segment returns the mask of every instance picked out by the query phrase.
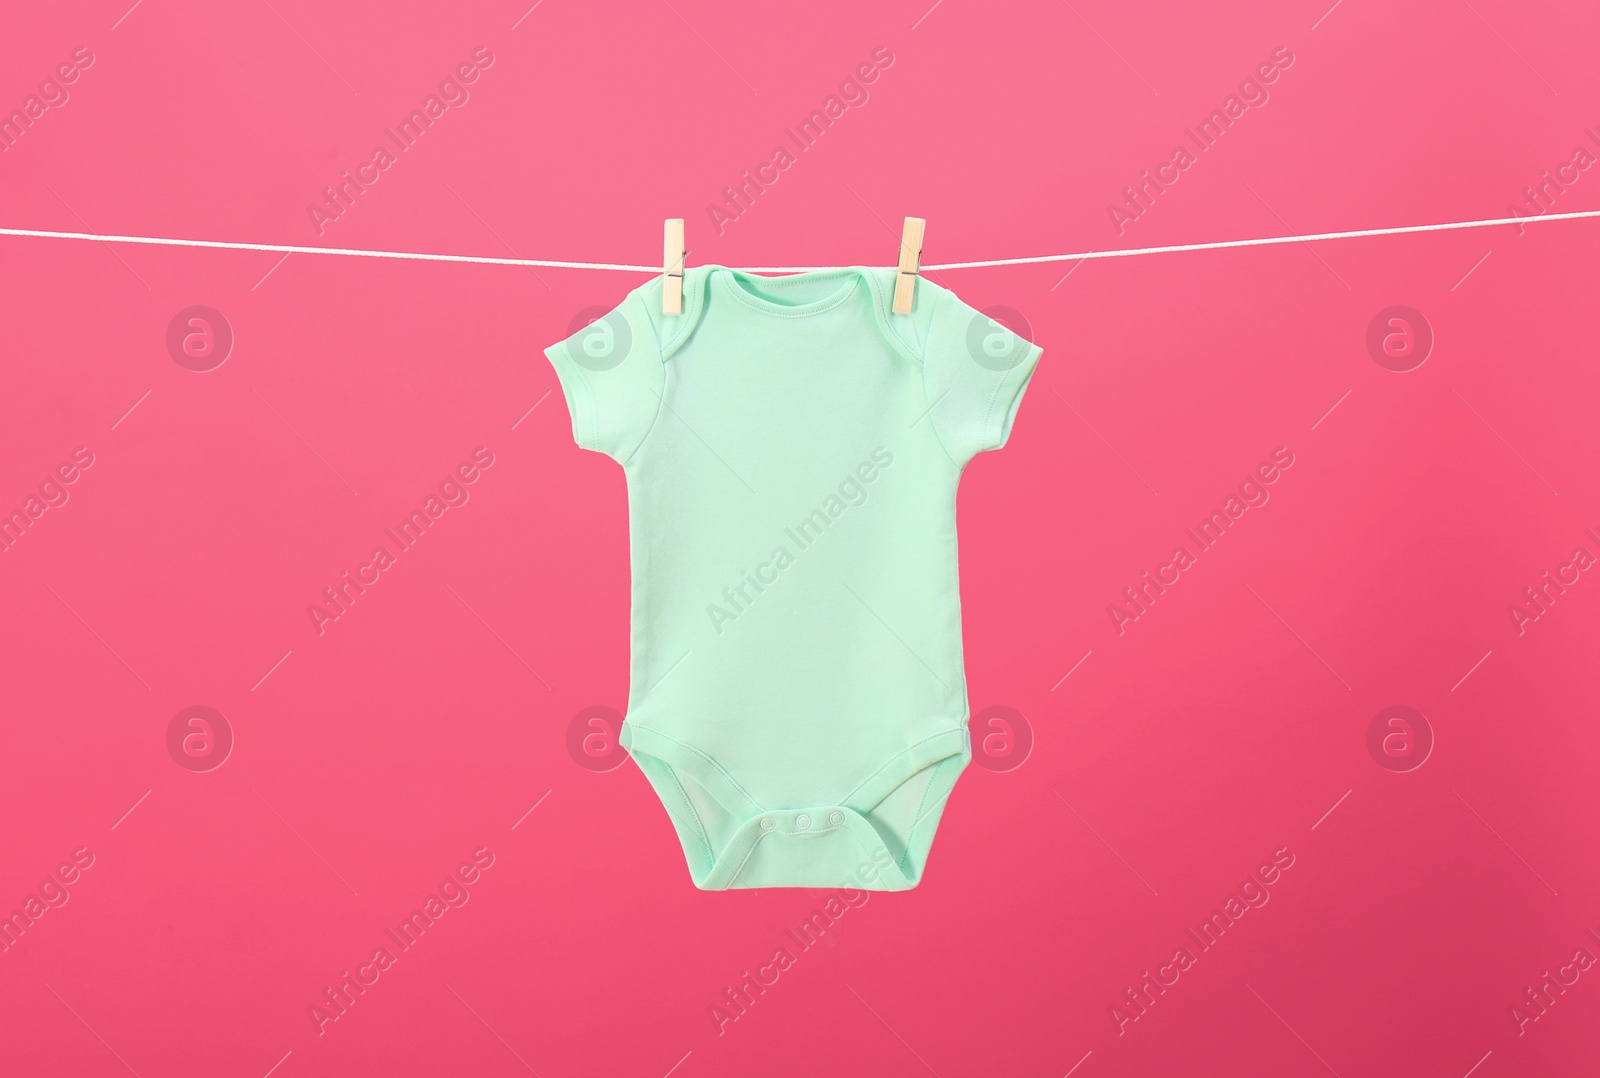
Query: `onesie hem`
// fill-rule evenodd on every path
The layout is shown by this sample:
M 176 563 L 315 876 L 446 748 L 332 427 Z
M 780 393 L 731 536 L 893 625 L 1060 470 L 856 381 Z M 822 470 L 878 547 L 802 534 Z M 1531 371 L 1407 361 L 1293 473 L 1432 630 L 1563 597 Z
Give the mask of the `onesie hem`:
M 970 735 L 963 725 L 918 740 L 888 759 L 846 794 L 830 804 L 781 807 L 761 804 L 709 755 L 676 737 L 625 720 L 619 739 L 655 790 L 677 832 L 695 887 L 704 890 L 780 887 L 854 887 L 867 890 L 899 891 L 914 888 L 921 879 L 942 807 L 971 758 Z M 874 810 L 901 785 L 932 769 L 902 841 L 872 820 Z M 746 815 L 717 849 L 682 785 L 681 776 L 691 779 L 728 811 Z M 813 856 L 830 836 L 835 836 L 825 856 Z M 848 839 L 846 855 L 838 839 Z

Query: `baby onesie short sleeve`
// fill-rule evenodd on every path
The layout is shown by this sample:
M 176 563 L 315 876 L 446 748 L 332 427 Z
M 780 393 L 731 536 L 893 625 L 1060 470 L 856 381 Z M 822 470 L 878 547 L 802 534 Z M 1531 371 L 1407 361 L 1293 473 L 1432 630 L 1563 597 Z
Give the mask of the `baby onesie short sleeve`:
M 1043 350 L 986 313 L 969 306 L 947 290 L 924 280 L 918 282 L 913 318 L 923 361 L 923 379 L 932 422 L 951 460 L 963 468 L 976 453 L 1000 448 L 1007 442 L 1024 393 Z
M 577 329 L 570 337 L 544 349 L 561 383 L 572 422 L 574 440 L 579 447 L 606 454 L 624 464 L 640 446 L 662 407 L 665 370 L 656 326 L 640 289 L 633 291 L 613 310 Z

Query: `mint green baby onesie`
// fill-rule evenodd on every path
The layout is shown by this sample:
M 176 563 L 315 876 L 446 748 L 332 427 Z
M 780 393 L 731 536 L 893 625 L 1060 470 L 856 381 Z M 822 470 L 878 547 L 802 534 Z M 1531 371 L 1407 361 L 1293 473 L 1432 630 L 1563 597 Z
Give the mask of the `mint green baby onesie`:
M 1041 349 L 929 281 L 918 280 L 911 315 L 891 313 L 894 270 L 854 267 L 770 277 L 706 265 L 686 272 L 682 315 L 663 316 L 660 277 L 636 289 L 606 316 L 545 350 L 563 388 L 578 446 L 610 455 L 625 468 L 629 507 L 632 587 L 631 688 L 620 739 L 666 806 L 698 888 L 831 887 L 902 890 L 918 884 L 946 800 L 971 757 L 957 577 L 956 490 L 963 468 L 976 453 L 1004 446 Z

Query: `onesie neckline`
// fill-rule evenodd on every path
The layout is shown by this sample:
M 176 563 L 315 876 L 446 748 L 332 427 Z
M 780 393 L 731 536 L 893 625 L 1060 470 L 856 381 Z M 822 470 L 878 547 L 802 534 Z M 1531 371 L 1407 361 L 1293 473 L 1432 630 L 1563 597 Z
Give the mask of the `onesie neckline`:
M 795 318 L 819 314 L 837 307 L 852 296 L 865 274 L 864 267 L 842 267 L 788 274 L 763 275 L 717 265 L 708 265 L 704 268 L 713 279 L 721 281 L 725 292 L 738 302 L 753 309 L 780 317 Z M 832 278 L 848 278 L 838 289 L 820 298 L 799 303 L 785 302 L 772 297 L 772 290 L 801 282 L 825 281 Z M 750 289 L 750 283 L 768 290 L 765 295 Z

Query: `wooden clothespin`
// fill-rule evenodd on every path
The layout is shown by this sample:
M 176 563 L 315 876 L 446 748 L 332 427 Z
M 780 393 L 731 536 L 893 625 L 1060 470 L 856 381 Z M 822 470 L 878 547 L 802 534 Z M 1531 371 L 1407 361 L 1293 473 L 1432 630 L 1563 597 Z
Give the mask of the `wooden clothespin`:
M 906 217 L 900 248 L 892 311 L 898 314 L 911 314 L 916 281 L 918 276 L 925 228 L 925 218 Z
M 664 264 L 662 310 L 665 315 L 680 315 L 682 310 L 683 284 L 686 256 L 684 242 L 684 219 L 666 219 L 664 230 Z

